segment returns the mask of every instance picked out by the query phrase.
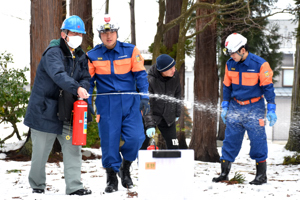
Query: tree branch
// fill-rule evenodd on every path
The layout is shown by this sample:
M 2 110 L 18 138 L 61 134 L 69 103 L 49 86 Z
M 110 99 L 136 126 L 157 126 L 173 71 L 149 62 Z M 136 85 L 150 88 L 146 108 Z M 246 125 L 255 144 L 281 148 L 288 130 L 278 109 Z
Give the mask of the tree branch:
M 163 33 L 167 32 L 169 30 L 180 23 L 180 21 L 186 18 L 191 15 L 192 12 L 197 9 L 200 8 L 214 9 L 218 10 L 227 8 L 238 5 L 239 4 L 243 4 L 244 1 L 242 0 L 237 0 L 237 1 L 227 4 L 223 5 L 219 4 L 213 4 L 201 2 L 198 2 L 193 5 L 185 12 L 180 15 L 180 16 L 173 20 L 169 22 L 170 23 L 164 25 L 164 31 Z
M 14 135 L 15 131 L 14 129 L 12 133 L 2 140 L 0 140 L 0 144 L 5 142 L 5 141 L 9 139 Z
M 207 23 L 205 25 L 202 29 L 188 36 L 186 36 L 186 40 L 187 39 L 191 38 L 198 34 L 202 33 L 206 28 L 207 27 L 211 25 L 215 20 L 216 22 L 216 16 L 214 17 Z

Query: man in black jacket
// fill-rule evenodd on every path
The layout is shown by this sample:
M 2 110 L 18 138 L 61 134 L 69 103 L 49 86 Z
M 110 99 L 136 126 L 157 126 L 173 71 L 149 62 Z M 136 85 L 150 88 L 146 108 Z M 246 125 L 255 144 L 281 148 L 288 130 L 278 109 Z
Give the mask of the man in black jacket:
M 144 123 L 147 137 L 145 140 L 141 149 L 146 149 L 149 143 L 149 139 L 155 135 L 155 127 L 157 126 L 165 140 L 168 149 L 178 149 L 178 141 L 176 137 L 176 122 L 180 116 L 181 110 L 181 106 L 180 102 L 181 96 L 181 89 L 179 75 L 175 68 L 175 60 L 168 55 L 162 53 L 156 60 L 156 64 L 150 67 L 148 74 L 149 90 L 149 94 L 154 94 L 159 96 L 154 98 L 150 96 L 150 113 L 144 116 Z
M 31 129 L 32 149 L 31 168 L 28 179 L 33 193 L 45 193 L 46 181 L 46 177 L 45 166 L 54 142 L 57 137 L 61 145 L 63 154 L 64 172 L 66 187 L 66 194 L 71 195 L 87 195 L 92 193 L 91 190 L 84 189 L 81 179 L 81 165 L 82 161 L 81 146 L 72 145 L 72 127 L 69 122 L 60 121 L 57 114 L 58 110 L 58 100 L 60 88 L 80 98 L 88 99 L 88 92 L 90 76 L 88 69 L 88 60 L 86 55 L 81 48 L 82 37 L 85 32 L 84 23 L 79 16 L 72 15 L 63 22 L 61 29 L 61 38 L 56 40 L 52 40 L 43 54 L 37 70 L 24 122 Z

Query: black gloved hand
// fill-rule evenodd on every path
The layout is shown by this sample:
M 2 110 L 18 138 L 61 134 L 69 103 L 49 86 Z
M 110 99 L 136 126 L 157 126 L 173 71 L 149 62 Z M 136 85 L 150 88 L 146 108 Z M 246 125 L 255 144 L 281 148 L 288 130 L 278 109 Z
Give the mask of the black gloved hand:
M 150 109 L 149 99 L 141 99 L 140 104 L 140 112 L 141 110 L 143 115 L 147 115 L 149 113 Z

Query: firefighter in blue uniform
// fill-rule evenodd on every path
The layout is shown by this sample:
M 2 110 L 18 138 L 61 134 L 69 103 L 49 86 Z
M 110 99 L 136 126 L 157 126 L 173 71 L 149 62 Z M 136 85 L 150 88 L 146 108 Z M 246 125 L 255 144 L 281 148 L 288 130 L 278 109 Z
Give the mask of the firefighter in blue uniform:
M 97 110 L 97 119 L 99 130 L 99 136 L 101 140 L 102 158 L 102 166 L 106 169 L 107 177 L 107 184 L 105 191 L 110 193 L 118 190 L 118 181 L 116 173 L 120 176 L 123 187 L 132 189 L 133 185 L 129 170 L 132 162 L 137 158 L 138 151 L 145 140 L 144 129 L 142 119 L 142 114 L 148 114 L 150 107 L 149 102 L 147 74 L 144 65 L 144 60 L 139 51 L 134 45 L 117 41 L 119 25 L 109 17 L 111 16 L 106 15 L 98 30 L 102 44 L 96 46 L 87 54 L 90 60 L 89 65 L 89 70 L 92 78 L 89 93 L 92 94 L 95 84 L 97 89 L 97 96 L 95 102 Z M 119 150 L 120 138 L 124 139 L 124 144 Z M 136 89 L 137 89 L 145 95 L 138 95 Z M 91 97 L 88 102 L 91 104 Z M 123 162 L 120 153 L 120 151 L 123 157 Z
M 247 39 L 243 36 L 237 33 L 233 33 L 226 38 L 224 53 L 232 57 L 227 61 L 225 69 L 223 92 L 222 111 L 221 116 L 223 121 L 226 125 L 225 133 L 225 137 L 222 148 L 221 165 L 221 176 L 213 178 L 213 182 L 218 182 L 224 180 L 228 180 L 228 176 L 231 166 L 240 151 L 245 131 L 247 131 L 251 144 L 250 155 L 251 159 L 256 160 L 256 178 L 249 184 L 260 185 L 267 182 L 267 177 L 266 172 L 267 166 L 266 162 L 268 151 L 265 128 L 265 106 L 264 97 L 267 102 L 267 118 L 270 122 L 270 126 L 274 125 L 277 119 L 275 112 L 276 108 L 275 100 L 275 96 L 272 79 L 273 75 L 273 71 L 270 67 L 269 63 L 262 58 L 249 52 L 247 44 Z

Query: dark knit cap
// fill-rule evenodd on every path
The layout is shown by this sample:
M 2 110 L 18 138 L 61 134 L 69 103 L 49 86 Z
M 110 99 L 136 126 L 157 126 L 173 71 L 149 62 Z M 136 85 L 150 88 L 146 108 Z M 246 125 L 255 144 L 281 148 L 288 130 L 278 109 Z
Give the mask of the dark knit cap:
M 161 54 L 161 55 L 157 57 L 156 62 L 156 67 L 159 72 L 163 72 L 168 70 L 173 67 L 176 63 L 174 59 L 168 55 L 166 54 Z

